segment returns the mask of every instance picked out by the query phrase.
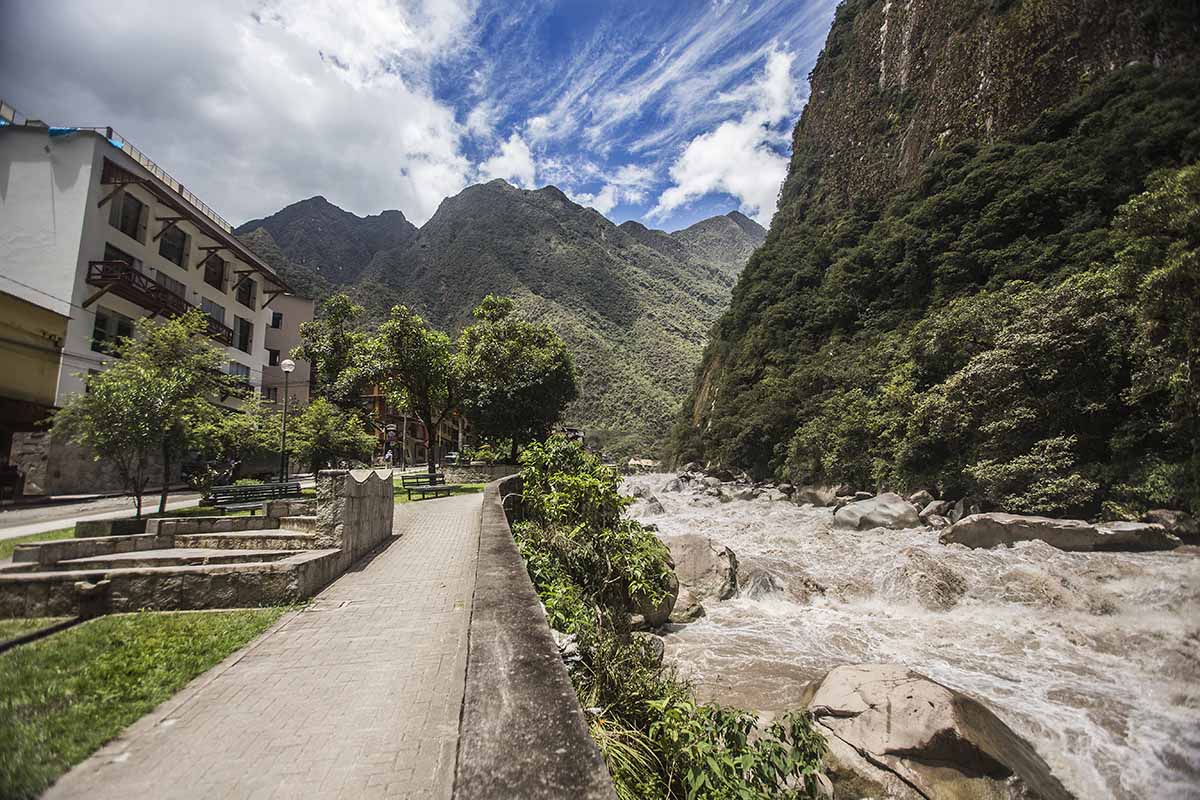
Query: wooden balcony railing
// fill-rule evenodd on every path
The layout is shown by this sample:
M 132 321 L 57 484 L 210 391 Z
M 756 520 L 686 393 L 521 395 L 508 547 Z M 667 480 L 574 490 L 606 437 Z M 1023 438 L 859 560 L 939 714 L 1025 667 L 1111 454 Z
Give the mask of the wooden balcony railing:
M 197 307 L 124 261 L 119 260 L 89 261 L 86 282 L 139 305 L 155 313 L 170 317 L 180 316 Z M 206 314 L 207 334 L 216 341 L 226 346 L 232 346 L 234 330 Z

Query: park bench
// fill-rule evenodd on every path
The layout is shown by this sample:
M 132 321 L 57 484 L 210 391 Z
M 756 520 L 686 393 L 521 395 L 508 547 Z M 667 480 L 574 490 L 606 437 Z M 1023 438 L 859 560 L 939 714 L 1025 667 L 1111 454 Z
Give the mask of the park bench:
M 411 501 L 415 492 L 422 499 L 429 497 L 448 496 L 461 487 L 456 484 L 446 484 L 444 473 L 418 473 L 401 475 L 401 486 L 407 493 L 407 499 Z
M 220 486 L 213 486 L 204 501 L 225 511 L 251 509 L 257 509 L 267 500 L 301 496 L 301 487 L 299 481 L 291 482 Z

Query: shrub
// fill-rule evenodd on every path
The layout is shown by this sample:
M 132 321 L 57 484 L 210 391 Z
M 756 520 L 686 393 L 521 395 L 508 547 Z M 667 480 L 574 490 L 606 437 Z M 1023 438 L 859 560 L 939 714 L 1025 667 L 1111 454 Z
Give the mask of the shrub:
M 671 576 L 667 549 L 649 530 L 621 516 L 629 501 L 618 494 L 619 476 L 574 442 L 554 436 L 544 444 L 530 445 L 521 456 L 524 519 L 513 525 L 514 536 L 553 629 L 575 635 L 581 659 L 569 665 L 570 676 L 588 720 L 589 729 L 608 766 L 618 796 L 623 800 L 800 798 L 814 796 L 815 776 L 825 747 L 806 714 L 790 715 L 765 729 L 758 729 L 752 713 L 697 703 L 672 668 L 662 666 L 648 642 L 628 632 L 629 611 L 638 603 L 661 601 Z

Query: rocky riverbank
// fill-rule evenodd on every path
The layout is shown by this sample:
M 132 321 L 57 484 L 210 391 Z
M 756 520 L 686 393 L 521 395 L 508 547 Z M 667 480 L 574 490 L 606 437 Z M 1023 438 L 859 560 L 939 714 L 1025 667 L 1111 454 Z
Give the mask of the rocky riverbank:
M 1186 544 L 1177 518 L 1133 526 L 1006 518 L 965 497 L 943 502 L 930 496 L 857 496 L 828 488 L 748 483 L 729 473 L 637 476 L 626 481 L 626 490 L 639 498 L 630 513 L 655 527 L 672 551 L 681 590 L 664 637 L 667 657 L 696 683 L 701 696 L 774 714 L 810 701 L 815 683 L 840 666 L 874 664 L 910 672 L 966 702 L 977 701 L 1044 761 L 1050 776 L 1074 796 L 1091 798 L 1188 797 L 1200 776 L 1200 565 L 1200 549 Z M 954 702 L 943 704 L 946 713 L 913 735 L 940 742 L 955 729 Z M 1013 762 L 996 772 L 998 788 L 1026 767 Z M 851 775 L 833 773 L 845 793 L 855 797 Z M 960 776 L 993 758 L 964 760 Z M 900 764 L 884 769 L 885 776 L 914 775 Z M 955 752 L 989 752 L 985 745 Z M 1055 528 L 1069 532 L 1052 543 Z

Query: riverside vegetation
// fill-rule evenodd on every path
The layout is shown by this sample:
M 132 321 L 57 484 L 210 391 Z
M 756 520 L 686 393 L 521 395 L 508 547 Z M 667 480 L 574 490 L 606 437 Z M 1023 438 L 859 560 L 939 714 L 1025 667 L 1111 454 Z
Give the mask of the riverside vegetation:
M 838 205 L 816 195 L 795 158 L 769 242 L 753 256 L 735 291 L 731 309 L 716 327 L 692 400 L 675 429 L 674 447 L 681 460 L 703 458 L 801 482 L 846 482 L 858 487 L 931 487 L 942 495 L 981 494 L 1016 512 L 1096 514 L 1132 518 L 1152 507 L 1200 508 L 1200 140 L 1200 81 L 1193 70 L 1134 66 L 1120 70 L 1004 141 L 962 141 L 931 156 L 911 184 L 880 201 Z
M 671 607 L 677 588 L 666 548 L 649 529 L 621 514 L 631 501 L 618 494 L 619 476 L 574 442 L 555 436 L 544 443 L 531 445 L 522 456 L 522 517 L 512 529 L 552 628 L 571 638 L 563 654 L 591 732 L 603 755 L 621 800 L 665 798 L 711 799 L 803 798 L 814 796 L 824 745 L 806 713 L 786 714 L 768 726 L 760 726 L 749 711 L 697 702 L 673 668 L 662 665 L 662 653 L 646 634 L 630 633 L 630 614 L 638 610 Z

